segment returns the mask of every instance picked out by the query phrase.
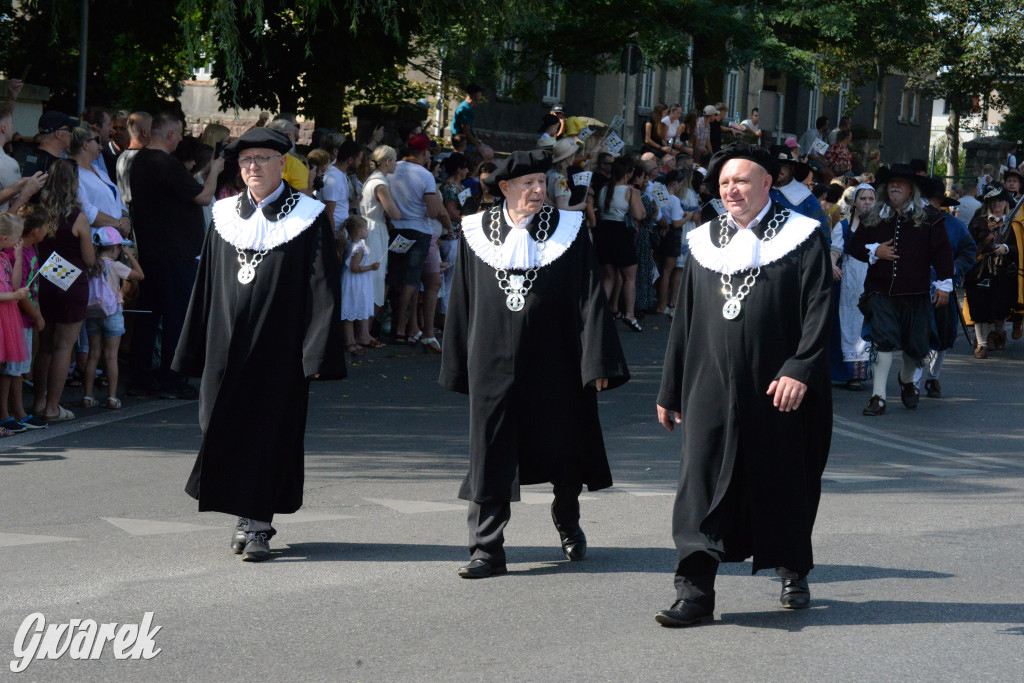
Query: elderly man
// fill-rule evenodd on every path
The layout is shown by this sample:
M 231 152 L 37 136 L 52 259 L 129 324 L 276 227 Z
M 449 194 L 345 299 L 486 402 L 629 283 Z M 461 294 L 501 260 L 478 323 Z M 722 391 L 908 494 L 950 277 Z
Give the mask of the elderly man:
M 274 515 L 292 513 L 302 506 L 304 466 L 303 442 L 310 379 L 340 379 L 346 376 L 340 336 L 340 276 L 333 233 L 324 213 L 324 205 L 283 183 L 284 156 L 292 146 L 286 135 L 266 128 L 252 128 L 226 147 L 226 154 L 237 157 L 247 192 L 214 203 L 212 224 L 203 246 L 199 271 L 173 367 L 183 374 L 202 377 L 199 414 L 204 439 L 185 491 L 199 501 L 199 511 L 212 510 L 240 516 L 229 547 L 246 561 L 261 561 L 270 557 L 269 540 L 276 533 L 270 524 Z
M 793 158 L 788 147 L 784 145 L 776 145 L 771 148 L 771 152 L 778 160 L 778 176 L 770 193 L 771 200 L 792 211 L 818 221 L 820 229 L 827 242 L 830 242 L 831 230 L 829 219 L 817 198 L 811 193 L 804 181 L 811 172 L 810 166 Z
M 447 314 L 440 382 L 446 389 L 470 395 L 470 467 L 458 497 L 470 501 L 468 521 L 471 562 L 458 570 L 462 578 L 481 578 L 506 573 L 503 530 L 510 518 L 510 502 L 519 500 L 521 484 L 553 483 L 555 497 L 551 510 L 564 555 L 571 561 L 584 559 L 587 539 L 580 527 L 578 497 L 585 483 L 592 491 L 613 485 L 598 418 L 596 392 L 619 386 L 628 380 L 628 371 L 607 305 L 591 239 L 582 227 L 583 213 L 557 210 L 544 204 L 551 155 L 545 151 L 513 152 L 486 180 L 490 193 L 506 198 L 488 211 L 463 218 L 463 230 Z
M 878 174 L 879 189 L 874 207 L 862 218 L 860 226 L 847 245 L 847 252 L 854 258 L 869 263 L 863 289 L 870 301 L 864 322 L 871 327 L 870 339 L 877 353 L 873 365 L 873 392 L 862 414 L 866 416 L 881 416 L 886 410 L 886 386 L 895 350 L 902 349 L 903 367 L 897 378 L 901 388 L 901 399 L 906 409 L 915 409 L 919 402 L 920 392 L 918 387 L 928 355 L 933 316 L 932 307 L 947 306 L 954 274 L 953 253 L 942 212 L 922 201 L 922 190 L 930 187 L 929 179 L 917 175 L 908 164 L 896 164 L 890 169 L 884 169 Z
M 673 535 L 678 554 L 675 573 L 676 602 L 656 615 L 657 622 L 670 628 L 693 625 L 713 620 L 715 576 L 720 562 L 737 562 L 753 555 L 753 571 L 774 567 L 782 579 L 781 606 L 792 609 L 807 608 L 810 598 L 806 576 L 813 566 L 811 535 L 820 496 L 820 480 L 829 450 L 832 420 L 827 348 L 832 277 L 827 248 L 816 222 L 770 201 L 769 192 L 779 161 L 763 148 L 735 142 L 711 159 L 707 183 L 718 190 L 727 212 L 687 234 L 690 256 L 680 287 L 668 345 L 657 409 L 659 422 L 670 432 L 679 423 L 683 432 L 682 462 L 673 516 Z

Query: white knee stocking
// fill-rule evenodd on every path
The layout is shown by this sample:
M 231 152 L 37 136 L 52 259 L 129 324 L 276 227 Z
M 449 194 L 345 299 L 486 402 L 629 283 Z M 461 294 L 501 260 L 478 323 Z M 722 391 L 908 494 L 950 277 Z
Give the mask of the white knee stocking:
M 938 379 L 946 353 L 946 350 L 934 352 L 930 355 L 929 363 L 928 378 L 933 380 Z
M 873 367 L 873 394 L 885 398 L 886 396 L 886 387 L 888 375 L 890 371 L 893 360 L 893 352 L 878 352 Z

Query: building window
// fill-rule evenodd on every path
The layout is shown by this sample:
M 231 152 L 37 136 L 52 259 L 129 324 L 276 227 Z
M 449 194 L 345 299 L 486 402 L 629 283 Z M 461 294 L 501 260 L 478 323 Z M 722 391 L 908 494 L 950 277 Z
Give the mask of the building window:
M 851 84 L 849 79 L 843 79 L 840 84 L 838 95 L 839 99 L 838 104 L 838 110 L 837 119 L 845 115 L 846 115 L 849 101 L 850 88 Z
M 912 90 L 903 90 L 901 94 L 900 103 L 897 120 L 901 122 L 915 124 L 919 122 L 919 115 L 920 101 L 919 94 Z
M 203 66 L 195 70 L 193 74 L 193 80 L 200 81 L 212 81 L 212 63 L 207 63 Z
M 815 127 L 815 122 L 819 115 L 820 107 L 820 100 L 819 73 L 816 66 L 813 70 L 812 76 L 814 85 L 809 92 L 808 115 L 807 117 L 808 121 L 807 129 L 809 130 Z
M 561 101 L 562 93 L 562 68 L 549 61 L 545 70 L 546 78 L 547 78 L 544 95 L 542 101 L 547 104 L 554 104 Z
M 681 104 L 683 118 L 694 107 L 693 96 L 693 75 L 692 70 L 693 48 L 692 41 L 687 47 L 687 55 L 688 61 L 683 71 L 683 91 Z
M 639 108 L 642 113 L 649 113 L 653 110 L 655 95 L 655 77 L 656 73 L 654 67 L 644 67 L 639 75 Z
M 497 90 L 498 97 L 511 97 L 513 91 L 516 85 L 516 79 L 515 72 L 507 70 L 503 68 L 500 74 Z M 506 64 L 512 63 L 511 56 L 517 52 L 518 46 L 516 42 L 512 41 L 506 41 L 503 46 L 504 59 L 501 61 Z
M 724 102 L 726 106 L 725 118 L 738 120 L 739 116 L 738 105 L 739 95 L 738 90 L 739 74 L 739 70 L 731 70 L 726 74 L 724 88 L 725 97 Z

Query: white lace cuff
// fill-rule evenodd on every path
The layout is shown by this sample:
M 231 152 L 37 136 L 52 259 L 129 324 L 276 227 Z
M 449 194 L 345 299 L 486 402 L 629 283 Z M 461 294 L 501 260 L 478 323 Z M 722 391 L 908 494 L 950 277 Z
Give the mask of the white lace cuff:
M 947 279 L 940 281 L 936 281 L 932 283 L 934 287 L 937 291 L 943 291 L 947 293 L 952 293 L 953 289 L 952 279 Z
M 880 244 L 881 243 L 872 243 L 865 246 L 869 254 L 869 264 L 872 265 L 879 260 L 876 255 L 876 251 Z

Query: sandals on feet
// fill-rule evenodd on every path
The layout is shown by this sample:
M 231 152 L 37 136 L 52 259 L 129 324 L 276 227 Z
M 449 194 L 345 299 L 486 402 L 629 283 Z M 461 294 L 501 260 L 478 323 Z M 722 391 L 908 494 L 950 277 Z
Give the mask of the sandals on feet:
M 121 400 L 116 397 L 108 397 L 106 401 L 105 407 L 108 409 L 120 409 L 122 406 Z
M 350 353 L 355 356 L 361 356 L 365 353 L 361 346 L 357 344 L 351 344 L 346 347 L 346 351 Z
M 382 342 L 377 339 L 371 339 L 371 341 L 367 343 L 360 345 L 365 348 L 378 349 L 385 348 L 386 344 Z
M 624 317 L 621 319 L 625 325 L 637 333 L 642 332 L 642 327 L 636 319 L 629 319 Z
M 84 396 L 80 403 L 80 406 L 86 408 L 91 408 L 99 405 L 99 402 L 94 398 L 90 396 Z
M 435 337 L 422 337 L 419 341 L 425 348 L 436 354 L 442 354 L 442 348 Z
M 69 421 L 76 419 L 75 414 L 62 406 L 59 406 L 59 413 L 55 416 L 43 416 L 43 419 L 47 422 Z

